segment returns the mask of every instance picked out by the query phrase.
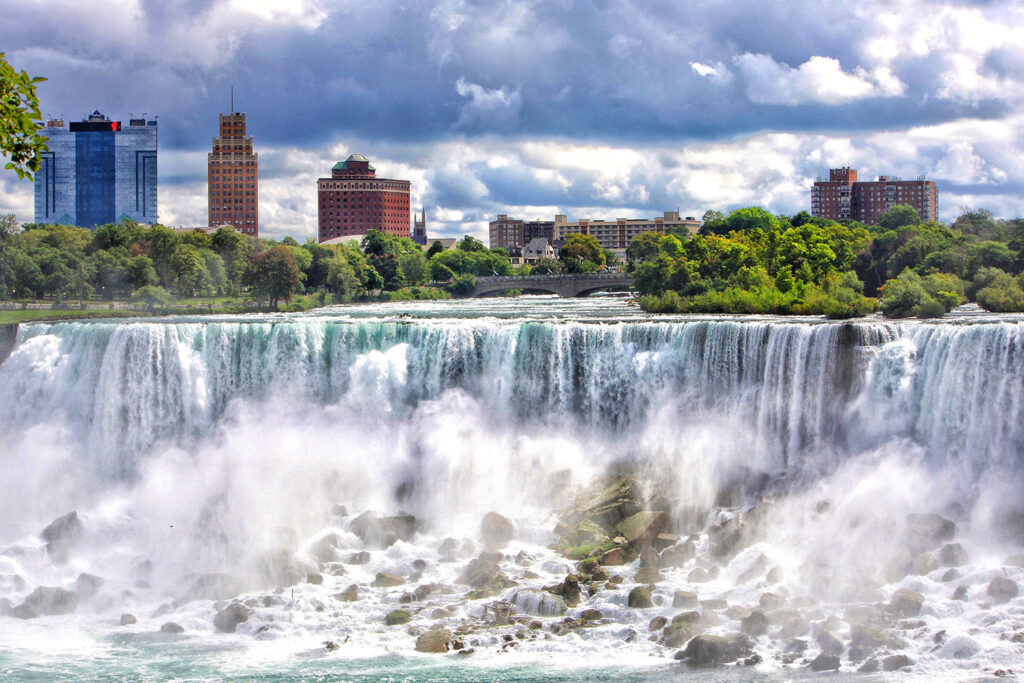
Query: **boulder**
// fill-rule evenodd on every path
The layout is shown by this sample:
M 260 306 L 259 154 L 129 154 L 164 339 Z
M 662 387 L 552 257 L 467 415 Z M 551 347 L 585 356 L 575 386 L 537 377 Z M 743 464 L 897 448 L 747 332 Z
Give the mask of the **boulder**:
M 709 550 L 714 559 L 723 559 L 732 556 L 746 545 L 752 534 L 747 514 L 739 513 L 714 525 L 709 530 Z
M 858 673 L 874 673 L 879 671 L 880 665 L 877 659 L 872 658 L 865 661 L 857 670 Z
M 679 647 L 704 630 L 702 613 L 695 611 L 688 611 L 675 616 L 665 628 L 663 642 L 667 647 Z
M 161 633 L 178 634 L 183 633 L 184 631 L 183 627 L 174 622 L 166 622 L 161 626 L 160 631 Z
M 386 517 L 381 517 L 371 512 L 366 512 L 353 519 L 348 528 L 366 543 L 380 547 L 387 547 L 400 540 L 407 541 L 411 539 L 417 530 L 417 521 L 415 517 L 407 514 L 403 514 Z
M 95 596 L 104 583 L 100 577 L 82 572 L 78 577 L 76 581 L 76 591 L 80 598 L 87 600 Z
M 616 547 L 609 550 L 603 554 L 600 560 L 600 564 L 606 566 L 611 566 L 622 565 L 625 560 L 622 549 L 618 547 Z
M 990 582 L 987 588 L 986 593 L 992 600 L 994 604 L 1002 604 L 1016 597 L 1019 593 L 1019 587 L 1014 581 L 1004 577 L 995 577 Z
M 422 634 L 417 638 L 415 646 L 416 651 L 427 653 L 442 653 L 447 652 L 452 638 L 451 632 L 446 629 L 435 629 Z
M 833 631 L 826 629 L 822 629 L 817 633 L 816 640 L 823 654 L 838 656 L 843 652 L 844 648 L 843 642 Z
M 673 608 L 694 608 L 698 606 L 699 602 L 697 594 L 686 591 L 676 591 L 673 595 Z
M 307 583 L 315 585 L 322 585 L 324 580 L 322 574 L 316 572 L 312 572 L 307 575 L 306 579 Z
M 967 587 L 962 585 L 956 588 L 953 593 L 951 599 L 957 601 L 966 601 L 968 594 Z
M 769 625 L 769 621 L 765 614 L 760 610 L 754 610 L 750 615 L 741 621 L 741 631 L 745 634 L 754 637 L 758 637 L 767 633 Z
M 749 638 L 741 634 L 733 634 L 722 636 L 702 634 L 694 637 L 687 644 L 685 649 L 676 657 L 691 666 L 700 667 L 710 667 L 730 663 L 742 658 L 750 656 L 753 645 Z
M 583 610 L 580 614 L 578 618 L 582 621 L 595 621 L 601 619 L 603 615 L 598 609 L 591 608 Z
M 56 519 L 43 529 L 40 535 L 46 543 L 47 552 L 55 561 L 62 562 L 67 560 L 68 551 L 82 536 L 84 529 L 76 511 L 72 511 Z
M 951 567 L 959 567 L 967 563 L 969 560 L 967 553 L 961 544 L 957 543 L 945 544 L 940 550 L 938 559 L 944 566 Z
M 338 555 L 338 549 L 341 543 L 340 537 L 336 534 L 332 532 L 323 535 L 315 541 L 309 546 L 309 554 L 321 563 L 325 563 L 335 561 Z
M 406 582 L 404 579 L 398 576 L 385 572 L 377 572 L 375 579 L 371 585 L 375 587 L 394 587 L 402 585 Z
M 914 559 L 912 564 L 911 573 L 915 575 L 924 575 L 933 571 L 939 567 L 939 562 L 933 554 L 929 553 L 919 553 Z
M 662 580 L 661 571 L 655 567 L 648 566 L 640 568 L 636 573 L 635 579 L 636 583 L 649 584 L 657 583 Z
M 840 660 L 839 656 L 822 653 L 817 656 L 809 665 L 811 670 L 817 672 L 838 670 L 840 666 Z
M 342 561 L 346 564 L 353 565 L 364 565 L 369 563 L 370 559 L 370 553 L 366 551 L 360 551 L 350 554 Z
M 535 616 L 554 616 L 566 614 L 567 605 L 564 599 L 547 591 L 532 589 L 521 589 L 512 594 L 511 601 L 520 612 Z
M 1024 554 L 1018 554 L 1010 556 L 1004 560 L 1003 565 L 1005 566 L 1020 567 L 1024 567 Z
M 771 592 L 767 592 L 762 594 L 759 600 L 759 604 L 765 611 L 772 611 L 780 609 L 785 605 L 785 598 L 776 593 Z
M 628 606 L 632 608 L 651 608 L 653 604 L 650 591 L 646 588 L 642 586 L 637 586 L 631 590 L 628 596 Z
M 890 672 L 899 670 L 903 668 L 911 666 L 913 663 L 906 654 L 895 654 L 883 658 L 881 663 L 883 671 Z
M 359 597 L 357 584 L 352 584 L 343 592 L 335 595 L 335 598 L 345 602 L 351 602 L 358 601 Z
M 593 522 L 607 533 L 612 534 L 619 522 L 641 511 L 638 501 L 642 499 L 636 482 L 624 475 L 616 475 L 601 481 L 587 489 L 578 497 L 574 509 L 568 514 L 572 524 L 576 524 L 578 520 L 588 520 Z
M 581 593 L 578 576 L 574 574 L 568 574 L 561 584 L 557 584 L 550 586 L 546 586 L 544 590 L 555 595 L 561 596 L 569 607 L 574 607 L 578 604 Z
M 669 518 L 664 511 L 640 511 L 620 521 L 615 527 L 618 532 L 631 543 L 637 545 L 648 545 L 653 543 L 654 538 L 668 526 Z
M 484 543 L 487 548 L 502 548 L 512 539 L 515 532 L 515 528 L 511 521 L 505 517 L 495 512 L 488 512 L 483 518 L 481 522 L 481 535 Z
M 696 551 L 694 543 L 688 541 L 671 547 L 664 549 L 660 556 L 660 565 L 663 567 L 679 567 L 695 557 Z
M 906 516 L 905 524 L 904 541 L 911 553 L 916 554 L 934 549 L 955 536 L 957 528 L 955 523 L 936 514 L 910 514 Z
M 388 613 L 385 617 L 385 622 L 388 626 L 392 626 L 404 624 L 411 620 L 412 615 L 409 611 L 402 609 L 397 609 Z
M 75 592 L 56 587 L 40 586 L 27 596 L 22 604 L 14 608 L 15 616 L 22 618 L 29 618 L 46 615 L 59 615 L 71 613 L 77 608 L 78 596 Z
M 133 614 L 127 613 L 123 613 L 120 618 L 120 625 L 123 626 L 132 625 L 138 623 L 136 618 Z
M 899 589 L 893 593 L 892 597 L 889 604 L 889 610 L 897 616 L 902 618 L 915 617 L 919 615 L 924 601 L 924 597 L 921 593 L 908 589 Z
M 503 557 L 497 553 L 482 552 L 477 558 L 470 560 L 457 582 L 475 588 L 484 588 L 499 583 L 504 576 L 500 571 L 498 563 Z
M 656 631 L 660 630 L 665 627 L 668 622 L 667 618 L 660 616 L 654 618 L 650 621 L 648 626 L 650 631 Z
M 218 632 L 227 633 L 235 633 L 238 624 L 247 621 L 251 615 L 251 610 L 240 603 L 234 602 L 219 611 L 214 617 L 213 622 Z

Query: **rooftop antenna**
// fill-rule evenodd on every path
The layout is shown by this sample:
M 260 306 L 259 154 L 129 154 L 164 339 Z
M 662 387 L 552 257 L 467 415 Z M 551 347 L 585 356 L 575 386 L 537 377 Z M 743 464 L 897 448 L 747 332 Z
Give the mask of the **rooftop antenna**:
M 231 96 L 231 108 L 230 110 L 232 114 L 234 114 L 233 93 L 233 84 L 230 88 Z

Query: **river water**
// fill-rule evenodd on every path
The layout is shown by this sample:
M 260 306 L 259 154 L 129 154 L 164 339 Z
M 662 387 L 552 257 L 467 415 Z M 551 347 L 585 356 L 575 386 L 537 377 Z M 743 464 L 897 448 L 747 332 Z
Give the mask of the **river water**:
M 0 376 L 0 613 L 13 614 L 41 585 L 75 591 L 73 609 L 26 619 L 0 615 L 0 678 L 7 680 L 723 680 L 799 680 L 823 676 L 807 666 L 829 647 L 819 634 L 832 633 L 841 641 L 840 677 L 961 680 L 1024 667 L 1024 597 L 993 596 L 988 587 L 996 577 L 1024 585 L 1024 547 L 1024 318 L 960 312 L 937 322 L 702 316 L 650 317 L 621 298 L 518 298 L 330 307 L 310 313 L 23 325 Z M 615 471 L 642 481 L 646 501 L 670 513 L 672 533 L 692 541 L 697 557 L 663 569 L 648 609 L 627 606 L 640 561 L 608 567 L 623 583 L 600 585 L 558 615 L 544 614 L 541 587 L 560 583 L 576 566 L 553 548 L 555 526 L 581 493 Z M 767 593 L 784 601 L 766 634 L 753 635 L 750 665 L 696 670 L 678 661 L 651 620 L 685 611 L 672 606 L 676 591 L 694 592 L 702 603 L 704 632 L 734 634 Z M 457 580 L 482 548 L 480 520 L 490 511 L 506 516 L 516 528 L 499 567 L 516 585 L 474 600 Z M 901 588 L 923 596 L 920 614 L 892 616 L 869 653 L 854 652 L 857 610 L 886 609 Z M 351 522 L 365 512 L 414 515 L 417 531 L 387 546 L 360 538 Z M 469 655 L 416 653 L 417 635 L 438 625 L 458 632 Z M 939 543 L 908 549 L 909 514 L 936 514 L 951 524 Z M 724 557 L 712 552 L 713 527 L 754 518 L 742 543 Z M 213 617 L 236 596 L 248 612 L 234 633 L 217 633 Z M 865 660 L 907 655 L 908 667 L 888 673 L 856 674 Z M 42 529 L 73 510 L 75 528 L 48 548 Z M 601 618 L 587 627 L 559 629 L 558 622 L 596 608 Z M 490 616 L 498 600 L 528 618 L 494 624 Z M 412 613 L 409 623 L 388 627 L 383 616 L 401 606 Z M 378 571 L 402 577 L 400 587 L 373 587 Z M 427 597 L 404 603 L 417 585 L 431 587 Z M 169 620 L 183 627 L 180 635 L 159 632 Z M 356 584 L 358 600 L 339 598 Z

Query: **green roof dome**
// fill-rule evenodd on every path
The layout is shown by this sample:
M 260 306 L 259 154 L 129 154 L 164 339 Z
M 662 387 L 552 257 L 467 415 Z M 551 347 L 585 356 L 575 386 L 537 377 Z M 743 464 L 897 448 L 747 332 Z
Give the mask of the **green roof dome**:
M 369 161 L 365 156 L 357 153 L 355 153 L 350 155 L 346 161 L 335 164 L 333 168 L 335 170 L 348 170 L 348 162 L 364 162 L 369 164 Z M 369 170 L 375 170 L 374 166 L 369 165 Z

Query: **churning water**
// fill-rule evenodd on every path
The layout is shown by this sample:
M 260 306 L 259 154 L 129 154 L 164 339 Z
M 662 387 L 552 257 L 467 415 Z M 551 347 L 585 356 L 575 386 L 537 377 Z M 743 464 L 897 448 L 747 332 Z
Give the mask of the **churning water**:
M 0 677 L 9 679 L 282 680 L 785 680 L 804 677 L 832 633 L 841 643 L 840 669 L 850 674 L 867 659 L 906 655 L 909 666 L 884 676 L 956 680 L 1024 667 L 1024 597 L 990 593 L 992 579 L 1024 583 L 1024 547 L 1024 323 L 1021 318 L 965 314 L 930 323 L 740 317 L 650 317 L 614 297 L 574 300 L 525 298 L 333 307 L 308 314 L 23 325 L 0 376 L 0 614 L 0 652 Z M 556 616 L 543 614 L 536 589 L 561 582 L 576 564 L 552 549 L 555 525 L 578 494 L 613 471 L 630 473 L 672 518 L 672 531 L 697 550 L 686 562 L 664 567 L 648 609 L 626 604 L 640 562 L 607 568 L 624 582 L 601 585 Z M 683 611 L 672 606 L 676 591 L 692 591 L 703 601 L 705 632 L 734 634 L 767 592 L 783 601 L 766 633 L 754 635 L 750 666 L 692 670 L 649 622 Z M 515 523 L 500 569 L 518 585 L 475 600 L 457 580 L 481 548 L 480 519 L 493 510 Z M 892 616 L 867 653 L 856 654 L 859 612 L 891 602 L 901 588 L 924 596 L 919 614 Z M 368 542 L 351 524 L 364 511 L 415 516 L 416 531 L 389 545 Z M 907 542 L 908 515 L 934 513 L 956 526 L 931 548 Z M 473 654 L 415 652 L 417 634 L 439 624 L 457 633 Z M 741 514 L 758 519 L 742 542 L 726 554 L 712 552 L 712 529 Z M 236 594 L 248 612 L 233 634 L 218 633 L 213 618 Z M 62 604 L 39 607 L 40 585 L 75 591 Z M 555 627 L 589 608 L 602 616 L 587 628 Z M 500 599 L 529 619 L 496 621 L 489 616 Z M 40 537 L 44 526 L 74 510 L 61 538 Z M 409 623 L 388 627 L 383 616 L 401 606 L 412 612 Z M 378 571 L 401 577 L 400 587 L 373 587 Z M 160 633 L 169 620 L 181 625 L 183 634 Z M 410 590 L 431 587 L 410 604 Z M 355 584 L 358 600 L 340 597 Z

